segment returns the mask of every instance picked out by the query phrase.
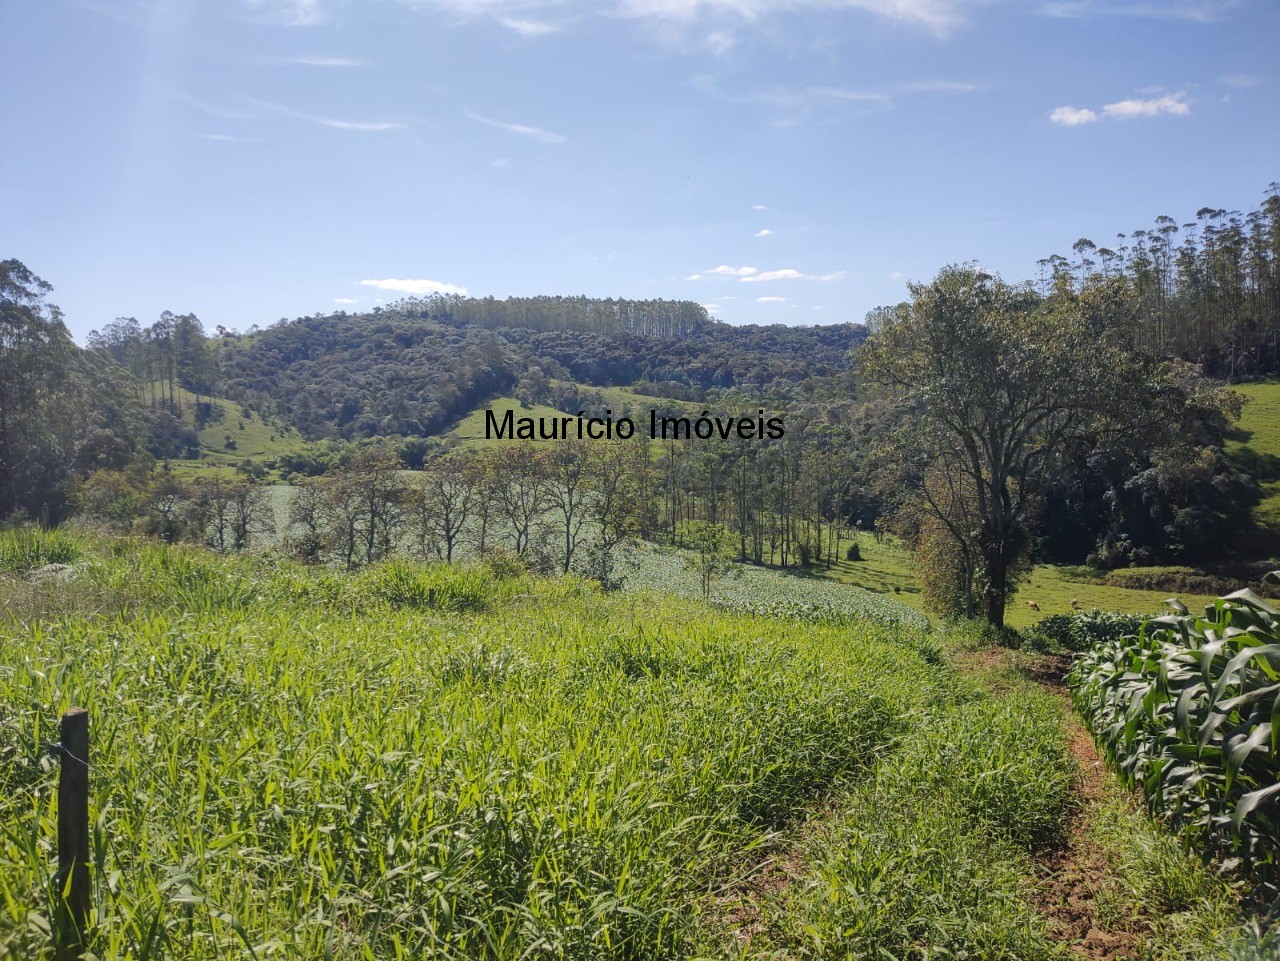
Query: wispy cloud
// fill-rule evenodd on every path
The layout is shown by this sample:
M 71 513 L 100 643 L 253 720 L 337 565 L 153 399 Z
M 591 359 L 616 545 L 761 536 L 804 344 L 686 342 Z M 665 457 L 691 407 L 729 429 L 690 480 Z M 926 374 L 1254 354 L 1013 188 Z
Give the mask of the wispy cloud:
M 756 298 L 756 302 L 761 303 L 778 303 L 785 302 L 786 298 L 779 296 L 764 296 Z
M 1252 75 L 1238 73 L 1222 76 L 1219 81 L 1224 85 L 1235 88 L 1247 88 L 1260 86 L 1262 82 L 1260 78 Z
M 825 274 L 808 274 L 792 268 L 782 268 L 764 271 L 752 266 L 735 266 L 722 264 L 703 273 L 719 277 L 736 279 L 741 282 L 763 282 L 785 280 L 806 280 L 828 282 L 842 279 L 847 275 L 844 270 Z M 692 276 L 700 277 L 703 275 L 699 274 Z
M 466 288 L 430 279 L 368 279 L 360 281 L 361 285 L 389 291 L 411 294 L 412 295 L 447 294 L 466 295 Z
M 1153 19 L 1174 19 L 1201 22 L 1220 20 L 1241 4 L 1239 0 L 1052 0 L 1041 7 L 1041 12 L 1049 16 L 1065 18 L 1109 17 L 1131 17 Z
M 765 205 L 761 204 L 757 204 L 752 207 L 752 211 L 764 211 L 768 209 Z
M 207 140 L 219 142 L 246 142 L 245 138 L 227 134 L 205 133 L 196 133 L 195 136 Z
M 773 232 L 772 230 L 766 228 L 758 231 L 753 235 L 757 238 L 763 238 L 767 237 L 772 236 Z
M 566 137 L 534 126 L 500 121 L 470 112 L 466 114 L 468 118 L 476 122 L 510 133 L 535 139 L 544 143 L 560 143 L 565 141 Z
M 343 297 L 333 299 L 333 303 L 343 305 L 353 305 L 358 303 L 358 300 L 354 298 Z
M 758 272 L 739 278 L 744 282 L 764 282 L 782 280 L 807 280 L 829 282 L 842 279 L 847 275 L 845 271 L 840 271 L 824 274 L 809 274 L 790 268 L 782 268 L 780 269 Z
M 710 303 L 712 304 L 703 304 L 699 306 L 701 306 L 710 313 L 716 312 L 721 309 L 721 304 Z
M 316 56 L 300 56 L 293 58 L 292 62 L 301 65 L 328 68 L 354 68 L 366 66 L 365 62 L 351 58 Z
M 333 129 L 364 132 L 382 132 L 406 128 L 407 124 L 399 121 L 379 120 L 364 121 L 350 120 L 328 117 L 297 110 L 284 105 L 252 98 L 245 98 L 247 102 L 261 109 L 286 117 L 303 121 Z
M 696 281 L 702 279 L 702 274 L 698 273 L 694 273 L 689 275 L 684 278 L 687 281 Z
M 964 20 L 967 3 L 963 0 L 621 0 L 617 8 L 622 17 L 651 18 L 688 22 L 707 16 L 731 16 L 747 22 L 752 22 L 771 14 L 815 9 L 860 10 L 887 19 L 899 21 L 941 33 Z
M 1086 108 L 1077 108 L 1073 106 L 1063 106 L 1056 108 L 1049 113 L 1050 122 L 1064 126 L 1079 126 L 1096 122 L 1101 119 L 1122 120 L 1163 116 L 1188 116 L 1191 112 L 1190 105 L 1181 92 L 1142 99 L 1135 98 L 1119 101 L 1104 105 L 1099 112 Z
M 249 8 L 260 13 L 265 19 L 288 26 L 311 26 L 324 22 L 324 14 L 319 0 L 244 0 Z
M 510 16 L 499 16 L 498 21 L 502 26 L 524 37 L 535 38 L 559 32 L 561 28 L 555 24 L 544 21 Z

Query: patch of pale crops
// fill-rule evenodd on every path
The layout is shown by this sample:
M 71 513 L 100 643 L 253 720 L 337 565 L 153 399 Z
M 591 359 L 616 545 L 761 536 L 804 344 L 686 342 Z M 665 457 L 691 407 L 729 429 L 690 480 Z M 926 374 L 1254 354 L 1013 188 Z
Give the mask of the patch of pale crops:
M 713 582 L 710 601 L 720 607 L 768 616 L 835 625 L 848 625 L 864 622 L 898 626 L 912 632 L 927 632 L 930 625 L 924 614 L 887 596 L 830 581 L 754 566 L 735 564 L 730 574 Z M 646 545 L 630 553 L 631 568 L 624 583 L 628 590 L 652 590 L 692 599 L 701 598 L 700 581 L 680 552 Z
M 382 567 L 354 576 L 272 562 L 123 544 L 69 588 L 92 596 L 71 614 L 0 620 L 0 957 L 48 957 L 58 773 L 39 745 L 56 739 L 56 718 L 72 704 L 87 707 L 92 716 L 93 954 L 101 959 L 304 958 L 673 958 L 686 956 L 709 893 L 774 829 L 815 797 L 871 768 L 944 693 L 945 678 L 888 632 L 867 625 L 860 632 L 718 612 L 648 594 L 605 596 L 571 579 L 494 581 L 477 571 Z

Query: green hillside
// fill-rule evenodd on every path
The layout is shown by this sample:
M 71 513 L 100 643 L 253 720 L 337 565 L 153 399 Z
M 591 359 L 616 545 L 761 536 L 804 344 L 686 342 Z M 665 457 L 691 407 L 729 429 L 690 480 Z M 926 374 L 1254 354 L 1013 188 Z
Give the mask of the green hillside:
M 1226 449 L 1248 466 L 1261 483 L 1263 496 L 1253 513 L 1258 523 L 1269 535 L 1280 536 L 1280 382 L 1242 384 L 1233 388 L 1249 399 Z
M 495 439 L 486 439 L 486 410 L 491 410 L 500 421 L 509 410 L 517 417 L 548 418 L 565 416 L 564 413 L 544 405 L 527 405 L 513 397 L 500 397 L 472 411 L 452 430 L 445 435 L 446 438 L 461 442 L 463 446 L 478 448 L 491 447 L 504 443 Z
M 200 395 L 199 402 L 212 406 L 214 413 L 202 426 L 197 423 L 197 395 L 179 386 L 175 395 L 183 425 L 197 429 L 199 448 L 198 460 L 178 459 L 170 461 L 172 468 L 188 476 L 233 472 L 236 466 L 247 460 L 260 465 L 286 454 L 300 452 L 309 445 L 294 428 L 266 420 L 236 401 Z

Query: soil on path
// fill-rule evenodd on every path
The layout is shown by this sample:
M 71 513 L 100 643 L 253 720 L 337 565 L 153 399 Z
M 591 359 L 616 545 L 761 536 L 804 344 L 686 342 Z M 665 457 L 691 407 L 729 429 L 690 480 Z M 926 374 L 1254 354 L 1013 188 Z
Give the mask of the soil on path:
M 1140 954 L 1143 939 L 1140 927 L 1131 922 L 1120 927 L 1100 921 L 1097 901 L 1109 878 L 1115 878 L 1115 868 L 1091 836 L 1090 824 L 1098 807 L 1117 790 L 1095 743 L 1072 708 L 1065 678 L 1071 667 L 1071 657 L 1058 655 L 1022 656 L 996 649 L 967 657 L 978 671 L 991 676 L 1003 668 L 1013 667 L 1020 675 L 1062 698 L 1066 705 L 1067 746 L 1076 763 L 1075 800 L 1058 844 L 1035 852 L 1035 885 L 1030 897 L 1055 939 L 1067 945 L 1073 956 L 1093 960 L 1134 958 Z M 999 685 L 998 675 L 991 686 Z

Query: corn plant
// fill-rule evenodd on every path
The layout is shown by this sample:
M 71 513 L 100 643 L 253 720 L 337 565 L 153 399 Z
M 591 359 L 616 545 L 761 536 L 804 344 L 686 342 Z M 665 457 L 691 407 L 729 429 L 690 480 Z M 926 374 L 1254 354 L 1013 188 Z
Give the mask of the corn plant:
M 1078 660 L 1070 678 L 1077 707 L 1128 785 L 1142 790 L 1151 811 L 1166 815 L 1179 826 L 1186 841 L 1238 857 L 1259 876 L 1275 880 L 1280 859 L 1280 784 L 1277 741 L 1280 736 L 1280 613 L 1247 589 L 1216 600 L 1199 618 L 1177 601 L 1167 602 L 1174 612 L 1152 620 L 1139 633 L 1104 642 Z

